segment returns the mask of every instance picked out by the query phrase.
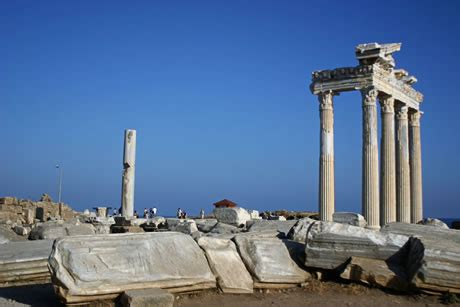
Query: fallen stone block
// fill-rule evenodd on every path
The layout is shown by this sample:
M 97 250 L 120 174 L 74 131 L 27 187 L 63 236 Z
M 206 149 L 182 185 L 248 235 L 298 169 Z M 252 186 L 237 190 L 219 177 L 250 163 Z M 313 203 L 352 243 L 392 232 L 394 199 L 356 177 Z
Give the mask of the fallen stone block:
M 355 226 L 331 222 L 317 221 L 310 225 L 306 236 L 305 253 L 305 266 L 326 269 L 338 269 L 345 264 L 350 257 L 354 256 L 366 258 L 385 260 L 390 260 L 394 263 L 399 263 L 404 262 L 407 251 L 408 236 L 384 233 Z
M 66 237 L 55 241 L 49 260 L 49 265 L 56 292 L 61 301 L 68 304 L 73 303 L 82 303 L 100 300 L 116 298 L 123 292 L 128 290 L 150 288 L 160 288 L 167 289 L 172 293 L 212 288 L 216 288 L 216 280 L 209 267 L 204 253 L 193 239 L 187 235 L 175 232 L 152 232 L 139 234 L 131 233 L 125 234 Z
M 144 307 L 148 306 L 161 307 L 174 307 L 174 295 L 165 290 L 158 288 L 153 288 L 151 289 L 145 289 L 129 290 L 124 292 L 120 299 L 121 306 L 126 307 Z
M 247 270 L 240 256 L 237 251 L 235 244 L 230 240 L 206 237 L 200 237 L 197 241 L 200 246 L 205 252 L 207 258 L 212 271 L 216 277 L 220 289 L 225 293 L 253 293 L 253 281 L 251 276 Z
M 237 246 L 241 256 L 246 266 L 251 273 L 254 279 L 258 284 L 263 283 L 272 284 L 276 286 L 278 284 L 296 284 L 304 282 L 311 277 L 309 273 L 299 267 L 291 256 L 287 247 L 284 241 L 269 234 L 258 233 L 257 235 L 247 233 L 245 234 L 239 234 L 235 236 L 234 240 Z
M 364 217 L 361 215 L 357 213 L 347 212 L 335 212 L 333 215 L 333 222 L 351 225 L 360 227 L 364 227 L 368 224 L 367 223 Z
M 195 220 L 198 230 L 205 233 L 209 232 L 218 222 L 217 219 L 197 219 Z
M 247 222 L 247 226 L 248 232 L 273 232 L 279 234 L 283 237 L 287 237 L 287 236 L 291 229 L 297 222 L 296 220 L 289 220 L 285 221 L 275 220 L 253 220 Z
M 427 292 L 444 292 L 449 291 L 453 293 L 460 293 L 460 231 L 438 227 L 415 224 L 395 223 L 391 223 L 384 226 L 380 232 L 402 234 L 412 236 L 407 260 L 407 272 L 409 280 L 412 285 Z
M 431 226 L 439 227 L 445 229 L 449 229 L 449 227 L 447 224 L 440 220 L 435 218 L 424 218 L 424 219 L 418 222 L 417 223 L 417 224 Z
M 0 249 L 0 287 L 6 287 L 40 283 L 49 282 L 50 278 L 50 274 L 48 268 L 48 258 L 51 252 L 53 241 L 41 240 L 39 241 L 31 241 L 11 242 L 7 244 L 3 244 Z
M 298 220 L 290 230 L 288 234 L 288 238 L 292 240 L 297 242 L 304 243 L 306 242 L 306 239 L 309 228 L 316 222 L 319 222 L 316 220 L 314 220 L 307 217 L 302 219 Z
M 25 227 L 20 225 L 16 225 L 14 228 L 14 232 L 19 235 L 23 236 L 27 236 L 30 232 L 31 231 L 30 227 Z
M 248 214 L 249 213 L 252 220 L 258 220 L 262 219 L 259 214 L 259 211 L 257 210 L 248 210 Z
M 235 234 L 241 231 L 240 230 L 240 229 L 235 226 L 218 222 L 210 231 L 209 233 L 218 234 Z
M 89 224 L 80 224 L 76 225 L 68 223 L 54 222 L 45 222 L 47 223 L 40 224 L 31 230 L 29 237 L 30 240 L 53 240 L 59 238 L 68 236 L 87 235 L 91 235 L 95 234 L 95 230 L 93 225 Z
M 18 199 L 14 197 L 2 197 L 4 198 L 0 198 L 0 204 L 3 205 L 13 205 L 18 204 Z
M 198 231 L 198 229 L 195 221 L 193 220 L 185 219 L 167 219 L 167 224 L 168 228 L 170 231 L 174 231 L 181 232 L 185 234 L 189 234 L 189 235 L 197 231 Z
M 404 268 L 396 264 L 389 264 L 383 260 L 356 257 L 352 257 L 339 277 L 346 279 L 356 281 L 379 287 L 387 288 L 403 292 L 407 291 L 409 288 L 409 283 L 408 283 Z
M 219 222 L 236 226 L 238 227 L 242 225 L 245 225 L 248 220 L 251 220 L 251 217 L 249 213 L 244 209 L 240 207 L 230 208 L 220 207 L 214 209 L 213 212 L 214 215 Z

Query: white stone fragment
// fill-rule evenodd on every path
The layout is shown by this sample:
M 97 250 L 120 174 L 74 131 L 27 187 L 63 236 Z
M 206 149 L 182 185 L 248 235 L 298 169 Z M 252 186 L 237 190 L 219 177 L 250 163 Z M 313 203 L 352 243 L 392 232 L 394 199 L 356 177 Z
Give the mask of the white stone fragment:
M 237 226 L 245 225 L 248 220 L 251 220 L 251 217 L 249 213 L 244 209 L 240 207 L 236 207 L 234 208 L 215 208 L 213 212 L 214 215 L 217 219 L 220 222 L 232 225 Z
M 333 222 L 351 225 L 355 226 L 364 227 L 368 224 L 367 223 L 363 216 L 357 213 L 347 212 L 335 212 L 333 215 Z

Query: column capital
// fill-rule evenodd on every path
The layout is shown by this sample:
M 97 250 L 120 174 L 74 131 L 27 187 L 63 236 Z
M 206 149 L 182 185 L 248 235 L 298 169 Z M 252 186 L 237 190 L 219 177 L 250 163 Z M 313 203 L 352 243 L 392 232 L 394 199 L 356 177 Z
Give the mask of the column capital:
M 401 105 L 397 107 L 396 116 L 398 120 L 407 120 L 408 118 L 408 107 L 404 105 Z
M 419 111 L 409 112 L 409 122 L 410 126 L 420 126 L 420 120 L 423 114 L 423 112 Z
M 330 90 L 329 91 L 325 91 L 318 94 L 318 99 L 320 103 L 320 110 L 332 110 L 333 108 L 333 96 L 338 94 Z
M 394 103 L 395 101 L 393 97 L 391 96 L 384 96 L 379 99 L 381 107 L 381 112 L 384 113 L 389 113 L 393 114 L 394 112 Z
M 362 95 L 363 101 L 363 106 L 374 106 L 376 103 L 378 95 L 378 90 L 374 87 L 365 87 L 367 88 L 363 88 L 360 90 Z

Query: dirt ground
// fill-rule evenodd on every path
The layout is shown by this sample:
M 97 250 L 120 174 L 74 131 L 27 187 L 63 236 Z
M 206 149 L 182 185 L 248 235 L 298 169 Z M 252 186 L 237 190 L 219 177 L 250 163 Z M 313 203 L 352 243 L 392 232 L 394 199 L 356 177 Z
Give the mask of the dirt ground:
M 245 307 L 280 306 L 280 307 L 303 306 L 389 306 L 442 306 L 439 296 L 421 295 L 403 295 L 391 293 L 357 284 L 340 284 L 333 282 L 321 282 L 314 280 L 302 287 L 283 290 L 256 290 L 254 294 L 242 294 L 236 295 L 219 293 L 218 291 L 205 291 L 192 294 L 176 295 L 175 306 L 179 307 L 209 306 L 228 307 L 232 306 Z M 6 288 L 0 288 L 0 306 L 31 306 L 46 307 L 60 306 L 54 294 L 51 284 Z M 92 306 L 117 306 L 105 303 Z M 451 306 L 460 306 L 460 304 L 452 304 Z

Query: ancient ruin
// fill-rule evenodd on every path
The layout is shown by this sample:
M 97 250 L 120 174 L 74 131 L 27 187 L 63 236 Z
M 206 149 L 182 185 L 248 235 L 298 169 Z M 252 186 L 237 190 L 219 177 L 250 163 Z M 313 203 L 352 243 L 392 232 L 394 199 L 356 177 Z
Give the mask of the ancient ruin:
M 420 118 L 423 113 L 419 108 L 424 96 L 411 87 L 418 80 L 403 69 L 396 69 L 392 54 L 400 50 L 401 43 L 384 44 L 370 43 L 356 46 L 356 56 L 360 64 L 355 67 L 347 67 L 312 72 L 311 92 L 318 96 L 320 104 L 320 163 L 319 186 L 319 209 L 321 221 L 332 221 L 335 205 L 334 182 L 334 151 L 333 98 L 341 92 L 359 90 L 362 95 L 363 121 L 362 170 L 362 213 L 371 229 L 378 229 L 385 224 L 396 221 L 410 223 L 416 223 L 423 219 L 420 126 Z M 377 99 L 380 103 L 382 122 L 380 177 L 379 174 L 377 114 Z
M 121 199 L 122 216 L 128 218 L 133 217 L 134 213 L 134 198 L 135 176 L 135 166 L 136 144 L 136 130 L 129 129 L 125 130 L 123 164 L 122 187 L 122 201 Z

